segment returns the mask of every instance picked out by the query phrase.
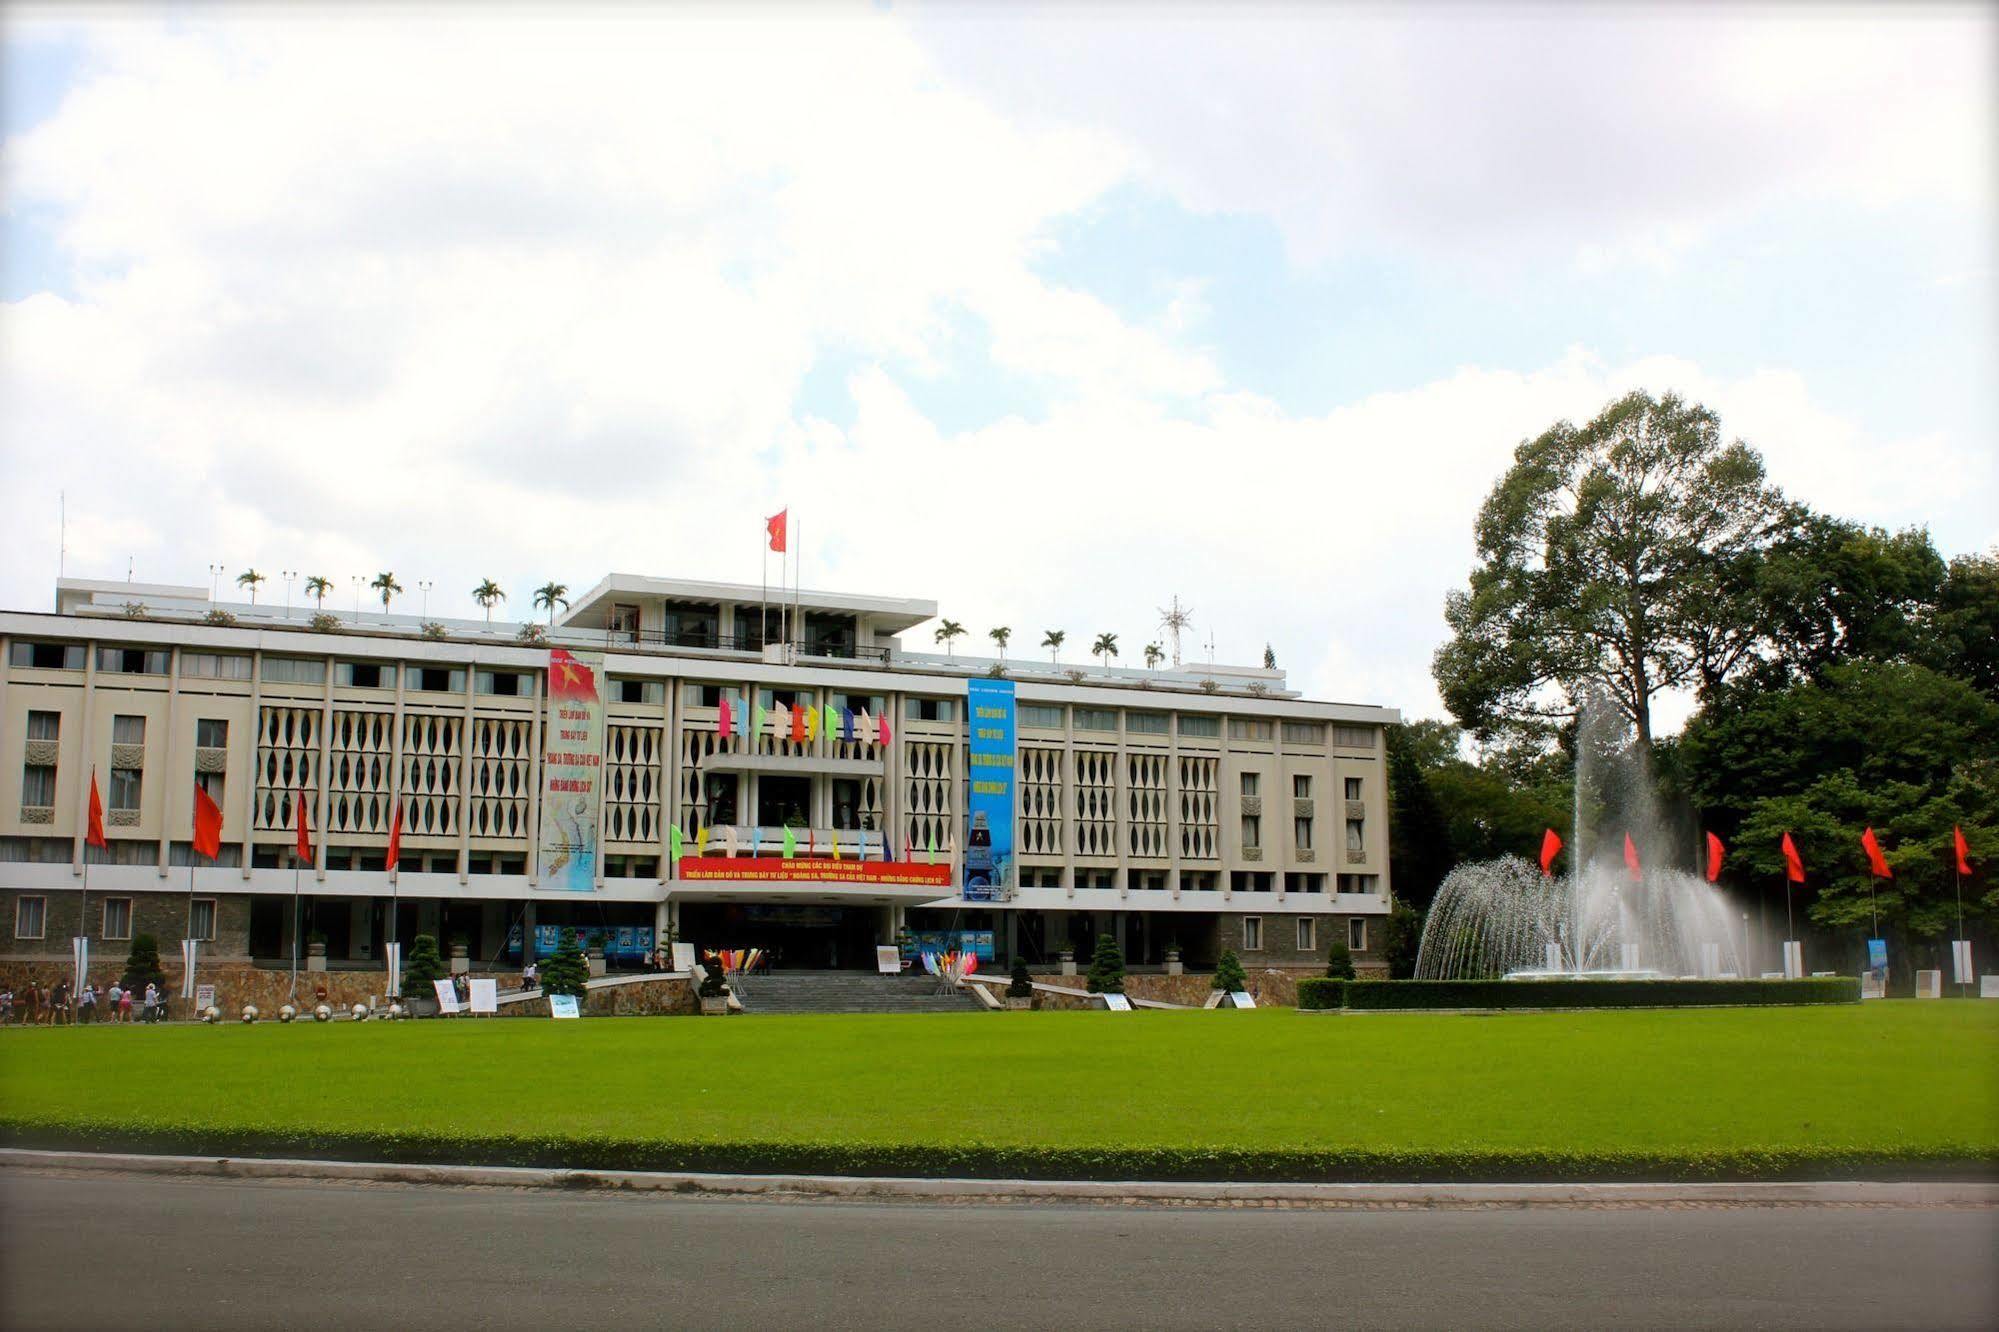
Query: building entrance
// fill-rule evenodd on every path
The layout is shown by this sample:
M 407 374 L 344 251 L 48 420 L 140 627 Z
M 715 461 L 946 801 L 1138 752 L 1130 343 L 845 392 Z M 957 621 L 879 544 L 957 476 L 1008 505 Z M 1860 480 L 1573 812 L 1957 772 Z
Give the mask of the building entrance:
M 714 949 L 763 948 L 773 971 L 820 970 L 872 970 L 875 964 L 874 947 L 889 940 L 877 937 L 883 927 L 881 908 L 801 904 L 711 902 L 681 904 L 678 938 L 695 946 L 698 955 Z

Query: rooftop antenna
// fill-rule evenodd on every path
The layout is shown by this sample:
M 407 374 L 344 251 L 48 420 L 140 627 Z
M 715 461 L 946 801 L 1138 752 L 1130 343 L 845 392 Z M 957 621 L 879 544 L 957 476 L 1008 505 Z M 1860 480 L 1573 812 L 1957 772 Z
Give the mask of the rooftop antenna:
M 128 583 L 132 582 L 134 578 L 135 559 L 132 555 L 128 554 Z
M 1192 608 L 1182 608 L 1175 593 L 1169 608 L 1160 608 L 1161 619 L 1160 626 L 1167 631 L 1172 647 L 1172 661 L 1175 668 L 1181 667 L 1181 632 L 1191 627 Z
M 1208 666 L 1212 669 L 1215 659 L 1215 640 L 1212 629 L 1206 643 Z

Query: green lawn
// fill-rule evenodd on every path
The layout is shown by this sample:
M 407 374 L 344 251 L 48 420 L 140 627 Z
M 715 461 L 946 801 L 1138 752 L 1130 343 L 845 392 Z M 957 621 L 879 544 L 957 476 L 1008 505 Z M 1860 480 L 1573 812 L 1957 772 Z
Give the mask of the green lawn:
M 0 1128 L 9 1140 L 617 1166 L 1317 1178 L 1822 1174 L 1829 1170 L 1999 1170 L 1999 1003 L 1894 1001 L 1830 1008 L 1455 1015 L 1303 1015 L 1294 1011 L 1006 1014 L 451 1022 L 0 1031 Z

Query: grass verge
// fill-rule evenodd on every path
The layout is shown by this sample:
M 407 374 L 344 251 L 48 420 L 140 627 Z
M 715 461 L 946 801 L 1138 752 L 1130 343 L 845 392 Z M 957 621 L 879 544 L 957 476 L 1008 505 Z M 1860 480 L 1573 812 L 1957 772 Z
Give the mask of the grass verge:
M 1291 1012 L 1102 1013 L 385 1024 L 0 1032 L 0 1136 L 13 1145 L 637 1169 L 1097 1178 L 1345 1180 L 1708 1179 L 1999 1174 L 1999 1005 L 1907 1002 L 1824 1008 L 1506 1014 L 1489 1017 L 1409 1013 L 1347 1020 Z

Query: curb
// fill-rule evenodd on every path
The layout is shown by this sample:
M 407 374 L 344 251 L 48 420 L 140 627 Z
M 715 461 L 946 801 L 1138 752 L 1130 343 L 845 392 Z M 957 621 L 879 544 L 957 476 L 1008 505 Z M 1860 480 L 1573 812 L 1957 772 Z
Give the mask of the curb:
M 0 1149 L 0 1168 L 76 1171 L 173 1177 L 383 1183 L 712 1196 L 924 1201 L 939 1200 L 1296 1204 L 1330 1206 L 1532 1206 L 1708 1204 L 1999 1207 L 1999 1183 L 1825 1181 L 1717 1183 L 1236 1183 L 971 1179 L 587 1170 L 483 1166 L 396 1164 L 284 1158 L 210 1157 Z

